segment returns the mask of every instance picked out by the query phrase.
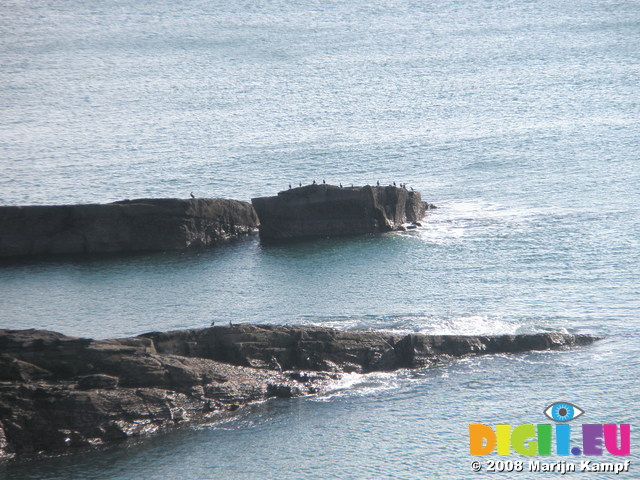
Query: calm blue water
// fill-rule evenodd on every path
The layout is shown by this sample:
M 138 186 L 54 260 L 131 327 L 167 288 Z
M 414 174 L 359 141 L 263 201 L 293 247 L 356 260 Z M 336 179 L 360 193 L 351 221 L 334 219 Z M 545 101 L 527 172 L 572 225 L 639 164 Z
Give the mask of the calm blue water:
M 585 410 L 584 423 L 632 423 L 632 471 L 621 478 L 639 477 L 638 406 L 640 399 L 640 158 L 640 4 L 632 1 L 445 1 L 295 2 L 31 1 L 5 0 L 0 6 L 0 205 L 99 202 L 147 196 L 219 196 L 246 200 L 313 180 L 349 184 L 407 182 L 438 206 L 419 231 L 265 247 L 254 237 L 206 252 L 2 262 L 0 269 L 0 328 L 46 328 L 73 335 L 102 338 L 169 329 L 206 326 L 212 321 L 309 324 L 426 333 L 509 333 L 553 330 L 595 333 L 607 338 L 594 346 L 563 352 L 472 358 L 426 370 L 348 377 L 324 397 L 272 402 L 250 408 L 236 419 L 92 452 L 0 467 L 0 479 L 129 479 L 472 478 L 467 433 L 468 423 L 544 423 L 543 408 L 557 400 L 571 401 Z M 543 478 L 544 474 L 522 473 L 517 478 Z

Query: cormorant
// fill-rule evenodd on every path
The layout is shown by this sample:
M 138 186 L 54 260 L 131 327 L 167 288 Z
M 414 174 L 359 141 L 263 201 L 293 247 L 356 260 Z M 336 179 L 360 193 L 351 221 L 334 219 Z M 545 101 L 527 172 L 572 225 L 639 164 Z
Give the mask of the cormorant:
M 341 183 L 339 184 L 340 188 L 344 188 L 343 187 Z
M 377 186 L 380 186 L 380 182 L 378 180 L 377 182 Z
M 196 198 L 193 193 L 192 191 L 190 194 L 190 195 L 192 199 L 195 199 Z
M 325 179 L 323 179 L 323 184 L 326 184 Z
M 312 183 L 314 186 L 316 183 L 315 178 Z
M 393 185 L 395 187 L 396 187 L 396 183 L 394 180 Z
M 292 188 L 290 183 L 289 185 L 289 189 L 291 189 Z
M 299 183 L 299 187 L 302 187 L 302 183 L 300 181 Z
M 214 327 L 215 325 L 215 320 L 211 322 L 211 327 Z

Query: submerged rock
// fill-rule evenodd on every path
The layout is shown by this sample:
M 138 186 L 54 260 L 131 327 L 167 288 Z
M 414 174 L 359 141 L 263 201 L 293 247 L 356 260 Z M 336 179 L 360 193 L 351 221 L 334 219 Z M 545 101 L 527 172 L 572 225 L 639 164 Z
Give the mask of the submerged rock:
M 344 372 L 364 372 L 419 367 L 460 355 L 550 349 L 590 344 L 597 339 L 593 336 L 549 333 L 533 335 L 483 336 L 443 336 L 403 335 L 375 332 L 342 331 L 317 327 L 238 325 L 239 326 L 150 333 L 131 338 L 100 340 L 71 337 L 43 330 L 0 330 L 0 459 L 25 454 L 56 453 L 73 447 L 99 445 L 112 441 L 157 432 L 185 422 L 197 422 L 225 412 L 233 412 L 245 404 L 273 397 L 285 398 L 321 393 Z
M 335 236 L 381 232 L 385 232 L 398 229 L 405 223 L 417 222 L 424 216 L 427 205 L 422 201 L 419 193 L 392 186 L 382 187 L 341 187 L 330 185 L 319 185 L 315 184 L 278 192 L 278 196 L 253 198 L 252 203 L 260 220 L 260 234 L 263 239 L 279 240 L 320 236 Z
M 252 206 L 246 202 L 222 199 L 138 199 L 105 204 L 90 204 L 47 206 L 10 206 L 0 207 L 0 257 L 47 254 L 64 254 L 102 252 L 130 252 L 180 250 L 188 248 L 210 246 L 226 239 L 256 231 L 258 224 L 258 219 Z

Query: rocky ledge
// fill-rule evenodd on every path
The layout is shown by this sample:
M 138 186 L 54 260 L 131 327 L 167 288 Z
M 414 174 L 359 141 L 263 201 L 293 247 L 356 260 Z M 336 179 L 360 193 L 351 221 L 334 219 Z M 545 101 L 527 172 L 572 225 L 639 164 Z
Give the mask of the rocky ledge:
M 236 200 L 203 198 L 186 200 L 166 198 L 127 200 L 106 204 L 53 205 L 45 206 L 0 206 L 0 257 L 58 254 L 140 252 L 180 250 L 213 246 L 225 240 L 258 231 L 264 240 L 277 240 L 321 236 L 334 236 L 403 230 L 416 227 L 427 209 L 435 207 L 422 201 L 420 193 L 393 186 L 377 187 L 370 186 L 343 188 L 338 186 L 314 184 L 281 192 L 275 197 L 252 198 L 252 204 Z
M 221 241 L 257 230 L 258 219 L 252 206 L 246 202 L 223 199 L 167 199 L 126 200 L 108 204 L 90 204 L 43 206 L 0 206 L 0 257 L 47 254 L 67 254 L 101 252 L 132 252 L 178 250 L 189 248 L 211 246 Z
M 434 207 L 422 201 L 420 193 L 393 186 L 381 187 L 382 186 L 346 187 L 313 184 L 279 192 L 277 196 L 253 198 L 252 202 L 260 221 L 260 235 L 263 240 L 281 240 L 321 236 L 337 236 L 391 231 L 404 229 L 403 224 L 420 222 L 425 213 L 425 209 Z
M 344 372 L 365 372 L 421 367 L 463 355 L 555 349 L 591 344 L 596 337 L 555 333 L 497 336 L 444 336 L 402 335 L 378 332 L 342 331 L 327 328 L 253 325 L 240 325 L 201 329 L 150 333 L 136 337 L 102 340 L 72 337 L 44 330 L 0 330 L 0 458 L 37 454 L 60 453 L 77 447 L 97 445 L 160 431 L 181 423 L 202 421 L 235 410 L 246 404 L 274 397 L 290 397 L 321 393 Z

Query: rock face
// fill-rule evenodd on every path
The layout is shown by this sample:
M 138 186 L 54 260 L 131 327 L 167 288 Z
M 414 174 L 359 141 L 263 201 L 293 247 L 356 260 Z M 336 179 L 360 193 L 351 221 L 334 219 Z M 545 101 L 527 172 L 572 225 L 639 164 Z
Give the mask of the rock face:
M 245 202 L 221 199 L 137 199 L 105 204 L 93 204 L 50 206 L 16 206 L 0 207 L 0 257 L 27 255 L 102 252 L 131 252 L 174 250 L 210 246 L 222 240 L 254 231 L 258 226 L 258 219 L 251 205 Z
M 460 355 L 560 348 L 593 343 L 596 338 L 589 335 L 547 334 L 491 337 L 481 336 L 432 336 L 340 331 L 326 328 L 242 325 L 238 326 L 144 334 L 138 337 L 97 341 L 38 330 L 0 330 L 0 459 L 24 454 L 55 453 L 74 447 L 97 445 L 130 437 L 153 433 L 181 423 L 198 421 L 237 410 L 241 405 L 274 397 L 291 397 L 322 392 L 344 372 L 365 372 L 423 366 Z
M 430 206 L 421 201 L 420 193 L 392 186 L 384 187 L 373 187 L 369 186 L 344 188 L 331 185 L 319 185 L 315 184 L 279 192 L 277 196 L 254 198 L 252 202 L 260 220 L 260 234 L 263 239 L 279 240 L 319 236 L 336 236 L 390 231 L 398 229 L 403 223 L 419 221 L 424 215 L 425 209 Z
M 556 333 L 486 336 L 425 335 L 417 334 L 404 335 L 366 331 L 345 331 L 322 327 L 257 325 L 244 324 L 230 328 L 224 327 L 149 333 L 139 336 L 151 340 L 158 353 L 193 357 L 206 358 L 235 365 L 264 369 L 271 369 L 366 373 L 374 371 L 389 371 L 401 368 L 419 368 L 452 357 L 477 353 L 514 353 L 533 350 L 543 350 L 590 344 L 597 339 L 590 335 L 576 335 Z
M 290 239 L 304 237 L 360 234 L 404 229 L 403 224 L 420 221 L 426 209 L 434 206 L 422 202 L 419 193 L 396 187 L 360 187 L 344 188 L 328 185 L 312 185 L 281 192 L 275 197 L 254 198 L 251 203 L 222 199 L 146 199 L 128 200 L 106 204 L 89 204 L 46 206 L 0 206 L 0 257 L 55 254 L 162 251 L 206 247 L 230 238 L 251 233 L 259 228 L 263 239 Z

